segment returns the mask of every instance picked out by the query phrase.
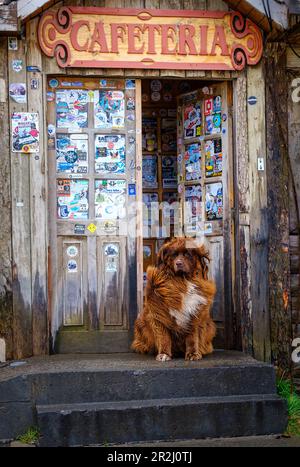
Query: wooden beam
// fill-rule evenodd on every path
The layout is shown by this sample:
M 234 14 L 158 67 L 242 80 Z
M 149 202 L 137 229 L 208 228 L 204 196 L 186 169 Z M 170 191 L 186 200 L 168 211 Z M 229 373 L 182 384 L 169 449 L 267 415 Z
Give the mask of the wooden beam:
M 286 71 L 286 54 L 285 43 L 272 43 L 266 45 L 264 62 L 265 70 L 266 96 L 267 165 L 268 203 L 269 243 L 269 305 L 271 320 L 271 334 L 272 356 L 274 362 L 281 371 L 285 371 L 290 368 L 291 338 L 290 287 L 289 242 L 289 194 L 288 189 L 289 183 L 288 148 L 288 121 L 287 114 L 288 92 L 288 81 Z
M 0 5 L 0 33 L 10 33 L 10 34 L 19 32 L 18 31 L 18 27 L 17 6 L 17 1 L 15 1 L 7 5 Z

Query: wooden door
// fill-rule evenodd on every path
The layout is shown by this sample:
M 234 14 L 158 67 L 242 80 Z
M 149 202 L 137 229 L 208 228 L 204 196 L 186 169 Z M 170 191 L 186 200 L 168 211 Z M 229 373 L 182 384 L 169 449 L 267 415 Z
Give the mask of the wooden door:
M 217 291 L 212 311 L 213 318 L 217 325 L 218 331 L 215 347 L 230 347 L 231 343 L 233 310 L 231 297 L 232 291 L 232 269 L 233 221 L 232 216 L 233 200 L 231 119 L 228 102 L 230 96 L 228 92 L 228 84 L 209 84 L 200 89 L 178 97 L 178 190 L 182 206 L 182 214 L 181 225 L 184 235 L 188 237 L 196 235 L 208 245 L 211 258 L 210 273 L 216 283 Z
M 129 298 L 136 295 L 135 235 L 128 235 L 129 214 L 135 201 L 136 110 L 136 82 L 132 80 L 90 78 L 50 77 L 47 84 L 49 195 L 49 218 L 50 248 L 49 253 L 50 277 L 49 298 L 50 302 L 52 335 L 59 331 L 55 346 L 59 352 L 120 352 L 129 350 L 131 325 L 136 314 L 136 299 Z

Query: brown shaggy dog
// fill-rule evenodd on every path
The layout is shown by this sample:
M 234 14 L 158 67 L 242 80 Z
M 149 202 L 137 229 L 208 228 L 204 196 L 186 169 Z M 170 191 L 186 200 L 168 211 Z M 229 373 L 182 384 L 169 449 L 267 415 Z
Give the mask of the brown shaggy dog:
M 199 247 L 193 240 L 184 238 L 175 238 L 163 245 L 159 252 L 156 267 L 149 266 L 147 270 L 147 282 L 145 294 L 145 303 L 143 311 L 136 319 L 132 349 L 140 353 L 157 353 L 156 360 L 161 361 L 171 360 L 173 355 L 184 353 L 186 360 L 200 360 L 202 356 L 213 351 L 212 341 L 215 335 L 216 327 L 210 316 L 210 309 L 215 293 L 215 286 L 213 281 L 209 280 L 207 275 L 208 271 L 207 261 L 209 261 L 208 253 L 203 245 Z

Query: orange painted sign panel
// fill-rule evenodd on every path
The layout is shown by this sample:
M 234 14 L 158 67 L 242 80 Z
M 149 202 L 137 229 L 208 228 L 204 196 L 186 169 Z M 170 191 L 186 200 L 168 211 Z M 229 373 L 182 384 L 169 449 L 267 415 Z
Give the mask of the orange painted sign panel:
M 243 18 L 240 13 L 219 11 L 159 10 L 116 9 L 89 7 L 63 7 L 56 11 L 49 10 L 42 15 L 38 28 L 38 35 L 41 48 L 48 57 L 55 57 L 60 67 L 126 68 L 158 69 L 215 70 L 241 70 L 246 65 L 255 65 L 261 58 L 263 46 L 261 33 L 258 27 L 248 19 Z

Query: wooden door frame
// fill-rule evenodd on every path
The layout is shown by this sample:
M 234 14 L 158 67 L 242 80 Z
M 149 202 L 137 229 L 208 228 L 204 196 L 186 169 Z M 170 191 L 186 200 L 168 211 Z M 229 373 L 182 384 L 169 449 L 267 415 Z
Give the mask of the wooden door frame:
M 234 175 L 235 154 L 236 156 L 235 146 L 233 114 L 233 80 L 215 80 L 216 83 L 221 82 L 226 86 L 227 111 L 228 145 L 227 151 L 228 169 L 227 173 L 228 177 L 227 185 L 228 189 L 227 195 L 229 212 L 227 224 L 223 227 L 224 249 L 223 255 L 224 261 L 224 345 L 225 349 L 234 349 L 239 347 L 240 337 L 236 335 L 238 329 L 236 314 L 237 309 L 236 304 L 239 303 L 239 292 L 236 288 L 236 260 L 237 256 L 236 243 L 236 237 L 237 219 L 235 215 L 237 198 L 237 184 Z M 143 228 L 142 205 L 142 115 L 141 86 L 141 79 L 139 79 L 139 88 L 136 86 L 136 99 L 137 103 L 136 126 L 137 131 L 136 148 L 136 160 L 137 168 L 140 167 L 136 176 L 138 209 L 137 216 L 137 245 L 136 256 L 137 266 L 136 271 L 137 275 L 136 284 L 137 282 L 136 293 L 137 298 L 136 307 L 139 314 L 142 310 L 143 304 Z M 151 79 L 151 77 L 147 77 L 146 79 Z M 141 92 L 137 92 L 138 88 Z

